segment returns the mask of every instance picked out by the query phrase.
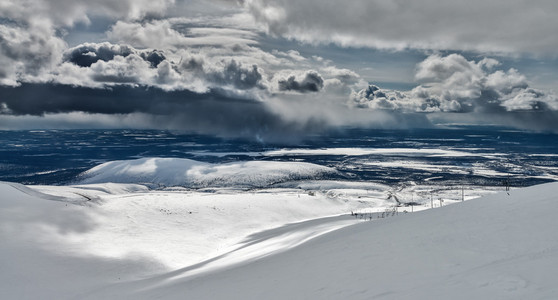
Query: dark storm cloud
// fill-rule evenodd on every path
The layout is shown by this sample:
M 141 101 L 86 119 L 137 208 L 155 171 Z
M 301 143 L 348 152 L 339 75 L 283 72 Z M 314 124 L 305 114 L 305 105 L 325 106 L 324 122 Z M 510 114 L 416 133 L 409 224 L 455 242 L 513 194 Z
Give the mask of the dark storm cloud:
M 128 85 L 119 85 L 104 89 L 48 84 L 32 84 L 26 83 L 16 87 L 0 87 L 0 128 L 10 128 L 10 124 L 17 124 L 17 119 L 26 120 L 34 124 L 60 124 L 69 120 L 68 126 L 75 129 L 75 118 L 81 118 L 90 123 L 97 117 L 100 123 L 95 123 L 95 128 L 102 128 L 103 124 L 111 128 L 117 124 L 122 124 L 127 127 L 165 129 L 179 130 L 230 137 L 238 137 L 268 142 L 297 142 L 309 136 L 339 129 L 340 125 L 377 128 L 406 128 L 431 127 L 430 123 L 424 114 L 407 114 L 396 112 L 381 112 L 353 111 L 345 106 L 328 104 L 322 103 L 317 110 L 313 102 L 296 101 L 292 102 L 283 102 L 285 109 L 279 109 L 264 102 L 232 95 L 227 90 L 213 89 L 206 93 L 197 93 L 185 90 L 177 91 L 166 91 L 151 87 L 136 87 Z M 334 115 L 328 114 L 332 111 L 336 111 Z
M 71 48 L 65 52 L 63 59 L 66 69 L 58 72 L 57 77 L 63 83 L 100 88 L 99 83 L 110 85 L 128 83 L 162 88 L 166 90 L 191 90 L 200 91 L 215 88 L 222 88 L 242 92 L 253 89 L 262 90 L 267 88 L 264 82 L 263 70 L 256 64 L 241 63 L 234 58 L 222 58 L 216 59 L 202 53 L 192 53 L 184 49 L 178 54 L 172 50 L 140 49 L 125 45 L 106 43 L 87 43 Z M 75 82 L 74 78 L 80 78 L 80 82 Z M 68 68 L 68 63 L 75 67 Z M 169 60 L 168 55 L 174 58 Z
M 298 81 L 295 75 L 292 75 L 287 78 L 288 79 L 278 80 L 279 90 L 284 91 L 292 91 L 304 93 L 305 92 L 317 92 L 321 90 L 324 85 L 324 81 L 320 74 L 314 71 L 310 71 L 305 73 L 304 77 Z
M 106 62 L 113 60 L 115 56 L 119 56 L 126 57 L 132 54 L 138 55 L 146 61 L 150 63 L 151 67 L 157 67 L 160 63 L 166 59 L 166 58 L 162 51 L 156 50 L 137 50 L 129 46 L 113 44 L 105 42 L 106 43 L 87 43 L 68 49 L 63 56 L 63 60 L 72 63 L 81 67 L 89 67 L 100 60 Z
M 79 111 L 88 113 L 121 114 L 139 112 L 157 114 L 168 114 L 178 111 L 177 109 L 184 107 L 192 107 L 192 104 L 199 104 L 203 101 L 218 100 L 224 103 L 230 100 L 235 103 L 242 101 L 235 99 L 230 99 L 216 91 L 203 94 L 192 92 L 187 90 L 166 92 L 160 89 L 151 87 L 137 87 L 125 85 L 118 85 L 103 89 L 82 87 L 75 87 L 67 85 L 41 84 L 25 83 L 18 87 L 0 87 L 1 102 L 6 104 L 13 114 L 20 115 L 41 115 L 47 113 L 61 113 Z
M 220 90 L 213 90 L 207 93 L 198 93 L 187 91 L 177 91 L 167 92 L 156 88 L 134 87 L 123 85 L 114 86 L 109 89 L 99 89 L 47 84 L 23 84 L 18 87 L 0 87 L 0 102 L 5 107 L 4 111 L 6 115 L 35 115 L 39 116 L 51 113 L 59 113 L 82 112 L 96 114 L 118 115 L 136 113 L 143 113 L 147 115 L 143 126 L 150 128 L 161 128 L 174 129 L 227 136 L 281 140 L 295 139 L 302 134 L 320 131 L 327 127 L 324 120 L 311 119 L 298 121 L 288 121 L 268 108 L 265 103 L 249 99 L 231 96 Z
M 232 85 L 237 88 L 242 90 L 251 88 L 258 87 L 262 79 L 262 75 L 258 69 L 257 65 L 253 65 L 250 67 L 245 67 L 241 64 L 237 62 L 234 59 L 227 63 L 226 63 L 223 69 L 216 72 L 209 72 L 208 76 L 207 76 L 209 80 L 220 85 Z M 191 59 L 189 62 L 189 66 L 196 67 L 196 64 L 192 65 Z
M 150 63 L 151 67 L 156 68 L 160 63 L 166 59 L 166 58 L 162 51 L 156 50 L 152 50 L 150 51 L 145 51 L 140 53 L 140 56 L 145 60 Z
M 107 62 L 113 59 L 117 55 L 125 57 L 133 53 L 132 49 L 127 46 L 115 45 L 108 43 L 95 44 L 93 43 L 86 43 L 67 50 L 63 58 L 64 60 L 82 67 L 88 67 L 100 60 Z

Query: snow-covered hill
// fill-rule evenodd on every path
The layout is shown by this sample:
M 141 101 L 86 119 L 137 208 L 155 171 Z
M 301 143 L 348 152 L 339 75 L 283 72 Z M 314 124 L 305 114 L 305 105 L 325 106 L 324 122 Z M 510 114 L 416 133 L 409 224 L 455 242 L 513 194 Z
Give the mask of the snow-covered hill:
M 172 158 L 143 158 L 139 159 L 107 162 L 84 172 L 82 183 L 104 183 L 108 182 L 121 183 L 141 183 L 153 185 L 172 186 L 180 186 L 197 188 L 204 187 L 228 187 L 243 188 L 266 187 L 272 184 L 295 180 L 317 178 L 324 174 L 337 172 L 334 169 L 309 163 L 295 162 L 253 161 L 218 164 L 210 164 L 188 159 Z
M 364 222 L 344 213 L 367 206 L 365 198 L 355 199 L 331 197 L 326 193 L 309 194 L 290 189 L 221 193 L 150 191 L 136 185 L 100 184 L 69 187 L 28 187 L 0 182 L 0 299 L 7 299 L 358 299 L 555 299 L 558 294 L 555 280 L 558 268 L 557 202 L 558 182 L 489 196 L 444 207 Z M 381 206 L 384 200 L 376 199 L 375 205 Z
M 73 186 L 25 186 L 18 184 L 0 182 L 0 299 L 71 299 L 86 291 L 97 290 L 121 281 L 129 281 L 162 274 L 224 254 L 238 247 L 247 236 L 287 224 L 342 214 L 367 206 L 363 202 L 327 197 L 320 193 L 313 196 L 298 190 L 264 190 L 249 192 L 225 192 L 215 193 L 178 191 L 153 191 L 139 185 L 110 183 Z M 296 236 L 286 243 L 295 245 L 306 239 L 331 229 L 357 222 L 352 217 L 330 222 L 306 233 L 304 237 Z M 374 200 L 377 205 L 389 205 L 389 200 Z M 269 247 L 269 253 L 288 245 Z

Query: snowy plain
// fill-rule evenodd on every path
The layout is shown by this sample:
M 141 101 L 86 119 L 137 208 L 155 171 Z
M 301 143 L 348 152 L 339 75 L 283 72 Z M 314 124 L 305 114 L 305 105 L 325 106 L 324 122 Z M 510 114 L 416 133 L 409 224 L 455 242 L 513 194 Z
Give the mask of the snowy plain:
M 317 175 L 332 170 L 316 165 L 292 162 L 263 162 L 235 163 L 216 166 L 189 160 L 146 158 L 140 160 L 109 162 L 86 172 L 79 184 L 68 186 L 27 186 L 11 183 L 0 183 L 0 230 L 2 266 L 0 273 L 0 299 L 219 299 L 224 298 L 247 299 L 371 299 L 375 298 L 396 299 L 552 299 L 558 295 L 558 289 L 554 284 L 558 262 L 558 237 L 555 233 L 558 184 L 554 183 L 494 194 L 497 189 L 438 189 L 433 197 L 434 186 L 405 186 L 397 189 L 374 183 L 310 180 Z M 199 184 L 199 190 L 176 186 L 177 180 Z M 396 207 L 393 194 L 402 202 L 418 202 L 416 207 Z M 156 182 L 161 189 L 137 183 Z M 276 182 L 275 188 L 253 188 Z

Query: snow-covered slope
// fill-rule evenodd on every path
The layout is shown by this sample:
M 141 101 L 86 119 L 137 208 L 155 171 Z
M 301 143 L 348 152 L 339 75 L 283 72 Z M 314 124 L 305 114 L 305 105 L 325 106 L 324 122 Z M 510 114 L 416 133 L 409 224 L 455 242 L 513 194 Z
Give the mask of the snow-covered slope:
M 292 190 L 222 193 L 147 191 L 137 186 L 102 185 L 46 188 L 23 187 L 0 183 L 0 299 L 376 299 L 554 299 L 558 294 L 555 280 L 558 268 L 557 202 L 558 182 L 489 196 L 444 207 L 363 222 L 348 216 L 332 216 L 358 208 L 365 199 L 351 200 L 327 197 L 326 193 L 313 196 Z M 94 195 L 96 201 L 81 201 L 79 205 L 41 198 L 46 192 L 49 198 L 59 194 L 68 198 Z
M 556 280 L 558 265 L 558 220 L 555 215 L 558 210 L 558 184 L 554 183 L 513 191 L 509 196 L 504 193 L 442 208 L 354 225 L 320 236 L 286 252 L 231 267 L 193 274 L 189 267 L 155 279 L 119 285 L 92 296 L 116 295 L 123 292 L 135 299 L 355 299 L 556 299 L 558 295 Z
M 197 263 L 228 252 L 238 247 L 247 236 L 290 223 L 343 214 L 363 206 L 362 201 L 347 201 L 318 194 L 314 196 L 296 190 L 214 193 L 194 192 L 150 191 L 138 185 L 120 184 L 100 184 L 77 186 L 25 186 L 17 184 L 0 182 L 0 299 L 73 299 L 88 291 L 96 291 L 118 282 L 135 280 L 164 273 Z M 358 222 L 350 218 L 321 225 L 315 230 L 310 230 L 303 236 L 294 236 L 284 244 L 268 248 L 268 253 L 294 245 L 308 238 L 340 226 Z
M 242 188 L 265 187 L 275 183 L 279 183 L 294 180 L 317 178 L 324 174 L 336 172 L 334 169 L 309 163 L 295 162 L 253 161 L 219 164 L 210 164 L 188 159 L 172 158 L 143 158 L 135 160 L 112 161 L 102 164 L 84 172 L 82 184 L 111 182 L 120 183 L 146 183 L 166 186 L 205 187 L 238 187 Z

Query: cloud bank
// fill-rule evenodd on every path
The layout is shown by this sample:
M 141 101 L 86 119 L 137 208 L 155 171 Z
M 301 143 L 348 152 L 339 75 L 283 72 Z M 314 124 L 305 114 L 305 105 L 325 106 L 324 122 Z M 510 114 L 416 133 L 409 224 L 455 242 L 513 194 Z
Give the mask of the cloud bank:
M 451 118 L 478 123 L 488 115 L 495 123 L 538 130 L 556 130 L 557 96 L 551 92 L 532 88 L 527 77 L 514 68 L 503 69 L 497 60 L 490 58 L 469 59 L 458 53 L 447 55 L 433 54 L 417 64 L 414 76 L 417 86 L 410 90 L 389 90 L 368 82 L 355 70 L 340 67 L 312 52 L 286 48 L 284 40 L 273 40 L 275 35 L 312 43 L 336 43 L 342 45 L 394 49 L 408 48 L 516 52 L 544 55 L 554 46 L 554 39 L 539 39 L 546 31 L 534 33 L 526 29 L 504 33 L 495 30 L 479 30 L 480 26 L 510 26 L 511 14 L 526 5 L 521 1 L 489 22 L 481 10 L 492 8 L 491 2 L 476 5 L 453 3 L 437 4 L 433 2 L 349 1 L 340 9 L 334 2 L 285 0 L 245 0 L 238 5 L 227 3 L 225 9 L 216 9 L 222 2 L 156 0 L 152 1 L 84 1 L 24 0 L 0 2 L 0 100 L 0 129 L 29 128 L 29 123 L 39 127 L 74 128 L 78 126 L 177 129 L 202 133 L 273 140 L 318 133 L 346 126 L 402 128 L 432 126 L 432 122 L 451 122 Z M 95 22 L 103 23 L 102 39 L 69 45 L 65 37 L 79 26 L 94 27 Z M 547 14 L 555 11 L 550 2 L 545 2 L 536 21 L 532 7 L 525 9 L 524 19 L 534 22 L 532 28 L 557 21 L 547 19 Z M 210 11 L 203 15 L 185 12 L 188 8 L 201 6 Z M 480 18 L 478 22 L 459 22 L 458 14 L 464 18 Z
M 418 1 L 352 0 L 341 3 L 316 0 L 243 0 L 244 6 L 270 33 L 310 43 L 335 43 L 345 46 L 361 46 L 385 49 L 401 49 L 412 48 L 418 49 L 461 50 L 485 52 L 524 53 L 555 56 L 558 40 L 550 38 L 558 27 L 558 4 L 551 0 L 530 1 L 524 0 L 510 2 L 505 0 L 485 1 L 481 0 L 461 1 L 444 1 L 428 0 Z

